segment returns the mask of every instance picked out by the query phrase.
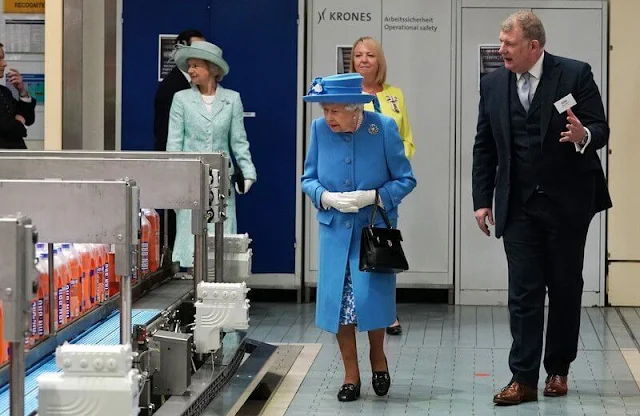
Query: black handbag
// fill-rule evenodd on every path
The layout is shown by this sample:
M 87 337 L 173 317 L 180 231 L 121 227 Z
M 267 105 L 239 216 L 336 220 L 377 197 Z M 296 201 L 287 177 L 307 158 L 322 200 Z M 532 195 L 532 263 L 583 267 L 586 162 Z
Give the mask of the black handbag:
M 382 273 L 398 273 L 409 269 L 408 263 L 401 245 L 402 238 L 400 230 L 393 229 L 387 215 L 385 210 L 378 205 L 378 194 L 376 190 L 375 206 L 372 213 L 369 225 L 363 228 L 361 234 L 361 241 L 359 265 L 360 271 Z M 376 214 L 379 209 L 387 228 L 376 228 L 375 225 Z

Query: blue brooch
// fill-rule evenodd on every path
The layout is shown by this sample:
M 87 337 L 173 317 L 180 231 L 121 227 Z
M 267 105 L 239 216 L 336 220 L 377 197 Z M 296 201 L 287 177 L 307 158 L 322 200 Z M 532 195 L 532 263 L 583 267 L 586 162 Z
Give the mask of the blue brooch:
M 371 124 L 368 129 L 369 134 L 375 135 L 376 134 L 379 132 L 379 129 L 377 125 L 375 124 Z
M 326 92 L 324 88 L 324 85 L 322 77 L 318 77 L 313 80 L 313 81 L 307 94 L 308 95 L 314 95 L 325 94 Z

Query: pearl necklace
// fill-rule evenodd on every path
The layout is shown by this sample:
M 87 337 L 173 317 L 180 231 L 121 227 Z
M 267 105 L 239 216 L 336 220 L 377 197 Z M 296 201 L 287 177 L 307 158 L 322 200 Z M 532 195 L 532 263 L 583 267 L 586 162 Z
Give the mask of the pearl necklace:
M 214 104 L 213 103 L 215 99 L 215 95 L 209 96 L 205 96 L 201 94 L 201 97 L 204 103 L 208 105 Z

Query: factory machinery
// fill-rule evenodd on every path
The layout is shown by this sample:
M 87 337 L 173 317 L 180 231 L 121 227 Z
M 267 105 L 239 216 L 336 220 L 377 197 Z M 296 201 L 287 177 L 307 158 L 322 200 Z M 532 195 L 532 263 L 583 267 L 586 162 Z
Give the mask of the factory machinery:
M 241 281 L 248 276 L 251 255 L 248 236 L 223 236 L 226 200 L 229 190 L 229 158 L 220 153 L 117 152 L 38 152 L 0 151 L 0 294 L 4 306 L 3 326 L 5 339 L 10 342 L 10 362 L 0 372 L 0 415 L 95 415 L 234 415 L 257 387 L 274 357 L 276 347 L 247 338 L 249 315 L 248 287 Z M 34 244 L 47 243 L 51 255 L 55 242 L 106 244 L 114 246 L 116 271 L 120 281 L 120 294 L 63 328 L 57 328 L 54 313 L 49 313 L 50 335 L 25 353 L 24 344 L 29 332 L 30 305 L 38 288 Z M 179 264 L 171 262 L 166 237 L 162 267 L 146 279 L 131 284 L 140 260 L 140 206 L 162 209 L 191 209 L 195 251 L 193 278 L 176 277 Z M 53 279 L 49 279 L 49 305 L 56 305 Z M 209 236 L 207 223 L 214 223 L 216 232 Z M 53 276 L 53 261 L 49 261 L 49 276 Z

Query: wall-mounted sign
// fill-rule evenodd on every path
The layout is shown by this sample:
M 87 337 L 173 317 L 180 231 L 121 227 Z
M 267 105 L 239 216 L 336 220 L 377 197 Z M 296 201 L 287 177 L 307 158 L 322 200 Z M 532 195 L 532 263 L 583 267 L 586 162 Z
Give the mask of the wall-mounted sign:
M 479 83 L 481 78 L 487 74 L 494 71 L 500 67 L 504 66 L 503 58 L 499 51 L 501 45 L 479 45 L 479 65 L 478 88 L 479 92 Z
M 4 13 L 36 13 L 45 14 L 45 0 L 4 0 Z
M 37 18 L 32 17 L 10 18 L 5 16 L 5 37 L 3 41 L 5 48 L 5 52 L 10 54 L 31 53 L 44 53 L 44 20 Z
M 177 34 L 160 34 L 158 38 L 158 82 L 162 81 L 172 70 L 175 66 L 175 63 L 173 59 L 176 40 L 178 36 Z

